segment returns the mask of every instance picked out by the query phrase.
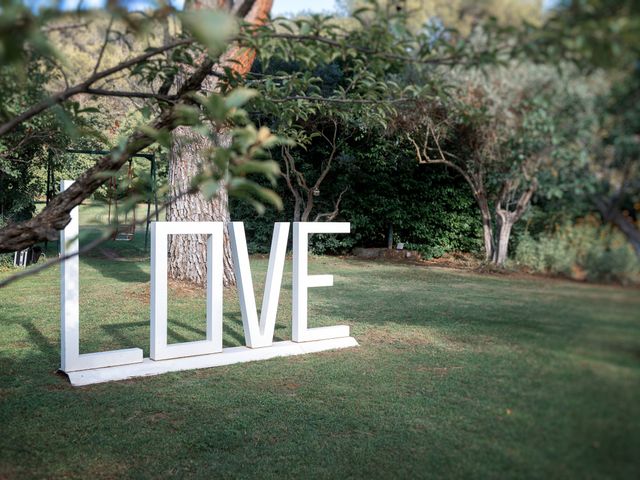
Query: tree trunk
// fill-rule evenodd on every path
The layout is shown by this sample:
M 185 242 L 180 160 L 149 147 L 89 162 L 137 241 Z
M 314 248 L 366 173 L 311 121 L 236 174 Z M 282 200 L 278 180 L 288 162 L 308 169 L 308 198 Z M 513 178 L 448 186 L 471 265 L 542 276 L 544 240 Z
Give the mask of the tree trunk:
M 483 228 L 483 236 L 485 252 L 485 261 L 492 261 L 494 253 L 494 244 L 492 224 L 492 220 L 489 206 L 485 195 L 481 192 L 476 195 L 476 200 L 480 209 L 482 218 Z
M 614 225 L 624 234 L 634 249 L 636 254 L 640 259 L 640 231 L 632 221 L 631 219 L 627 217 L 614 205 L 612 201 L 605 201 L 599 200 L 595 202 L 598 209 L 599 209 L 605 221 L 611 222 Z
M 514 222 L 509 212 L 499 212 L 499 232 L 497 248 L 494 255 L 494 263 L 500 266 L 504 265 L 508 257 L 508 247 L 511 233 Z
M 295 195 L 294 200 L 294 222 L 300 222 L 301 220 L 301 209 L 302 211 L 301 202 L 301 198 L 297 195 Z
M 170 162 L 169 177 L 170 191 L 173 196 L 189 187 L 191 179 L 199 170 L 203 157 L 210 148 L 215 147 L 209 139 L 185 127 L 175 132 L 169 158 Z M 169 276 L 175 279 L 188 281 L 199 284 L 206 284 L 206 239 L 202 236 L 191 235 L 171 236 L 169 242 Z M 200 193 L 186 196 L 177 200 L 167 211 L 167 221 L 230 221 L 227 189 L 221 188 L 219 194 L 209 201 Z M 244 21 L 257 25 L 263 23 L 268 17 L 272 4 L 272 0 L 257 0 L 253 2 L 243 2 L 251 7 L 246 13 L 241 1 L 223 2 L 216 0 L 204 0 L 189 4 L 189 8 L 225 8 L 243 17 Z M 245 75 L 250 69 L 256 54 L 253 50 L 232 45 L 221 58 L 221 66 L 227 66 L 239 74 Z M 225 226 L 224 237 L 224 286 L 231 286 L 236 284 L 227 228 Z M 218 134 L 218 146 L 226 145 L 231 143 L 230 133 L 223 131 Z M 213 91 L 217 89 L 217 79 L 210 77 L 203 84 L 204 90 Z
M 203 152 L 212 147 L 210 139 L 201 135 L 189 127 L 180 127 L 175 133 L 169 159 L 169 183 L 171 196 L 177 199 L 168 206 L 167 213 L 167 221 L 216 221 L 229 222 L 228 196 L 226 188 L 222 187 L 215 199 L 206 199 L 200 192 L 179 197 L 180 193 L 189 189 L 191 179 L 199 172 Z M 171 235 L 169 239 L 168 273 L 170 278 L 205 285 L 207 276 L 206 267 L 206 235 Z M 225 226 L 224 235 L 224 286 L 233 286 L 236 282 L 233 267 L 228 231 Z M 222 131 L 219 135 L 219 145 L 226 145 L 230 140 L 230 133 Z
M 611 217 L 611 222 L 619 228 L 626 237 L 631 244 L 634 249 L 639 259 L 640 257 L 640 230 L 632 223 L 630 219 L 626 218 L 622 213 L 618 211 Z
M 493 233 L 491 217 L 490 213 L 488 208 L 486 209 L 481 209 L 482 218 L 483 226 L 483 237 L 485 252 L 485 261 L 489 261 L 493 258 L 494 248 Z
M 494 251 L 493 258 L 493 263 L 500 266 L 504 265 L 508 256 L 508 245 L 513 225 L 520 219 L 528 207 L 534 194 L 538 187 L 538 180 L 534 178 L 529 181 L 528 187 L 520 195 L 516 203 L 515 209 L 511 210 L 502 206 L 508 204 L 507 200 L 521 184 L 519 180 L 510 179 L 506 180 L 501 189 L 495 209 L 496 216 L 499 230 L 497 247 Z
M 306 202 L 300 218 L 301 223 L 302 222 L 308 222 L 312 210 L 314 206 L 313 192 L 308 192 Z

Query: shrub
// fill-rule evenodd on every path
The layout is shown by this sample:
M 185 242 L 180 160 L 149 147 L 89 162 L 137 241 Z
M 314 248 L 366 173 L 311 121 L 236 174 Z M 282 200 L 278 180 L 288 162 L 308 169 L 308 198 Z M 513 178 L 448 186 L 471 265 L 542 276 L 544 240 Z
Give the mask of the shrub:
M 7 270 L 13 267 L 13 260 L 14 255 L 11 253 L 7 254 L 0 254 L 0 271 Z M 0 216 L 0 228 L 4 227 L 7 223 L 6 219 L 2 216 Z
M 610 226 L 604 225 L 595 217 L 589 216 L 573 224 L 566 224 L 556 228 L 554 232 L 542 234 L 537 240 L 527 233 L 520 238 L 515 255 L 515 260 L 518 264 L 539 272 L 559 274 L 581 280 L 628 283 L 640 280 L 640 262 L 623 234 Z
M 421 255 L 423 259 L 439 258 L 443 256 L 447 253 L 455 249 L 449 245 L 444 245 L 440 244 L 432 245 L 412 243 L 404 243 L 404 249 L 416 251 Z
M 316 255 L 337 255 L 349 253 L 353 248 L 356 242 L 354 238 L 342 235 L 335 235 L 315 234 L 310 237 L 309 246 L 311 252 Z

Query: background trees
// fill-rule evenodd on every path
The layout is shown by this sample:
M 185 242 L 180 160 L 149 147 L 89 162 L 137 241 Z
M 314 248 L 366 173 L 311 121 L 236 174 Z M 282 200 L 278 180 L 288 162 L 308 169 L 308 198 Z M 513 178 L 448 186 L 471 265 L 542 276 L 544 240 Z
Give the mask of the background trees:
M 225 100 L 214 94 L 207 97 L 197 94 L 235 29 L 233 19 L 218 11 L 196 17 L 187 15 L 182 18 L 187 31 L 180 38 L 163 45 L 149 48 L 142 54 L 133 56 L 107 68 L 101 66 L 103 48 L 99 54 L 91 75 L 78 83 L 67 87 L 31 106 L 25 105 L 22 111 L 11 113 L 0 127 L 4 151 L 12 148 L 22 140 L 12 141 L 8 135 L 55 106 L 60 109 L 71 132 L 76 126 L 73 121 L 74 103 L 69 100 L 80 95 L 92 95 L 147 99 L 149 103 L 145 105 L 143 117 L 156 116 L 150 122 L 138 126 L 120 141 L 118 146 L 78 177 L 74 185 L 64 193 L 59 195 L 37 216 L 21 223 L 10 224 L 0 230 L 0 251 L 9 251 L 26 247 L 38 241 L 54 239 L 58 230 L 68 222 L 70 210 L 94 192 L 127 161 L 130 155 L 150 146 L 158 141 L 166 144 L 167 134 L 180 125 L 198 125 L 234 121 L 242 127 L 233 137 L 230 144 L 209 157 L 211 168 L 203 169 L 183 194 L 187 194 L 210 181 L 217 185 L 222 175 L 243 175 L 243 171 L 272 139 L 266 131 L 261 132 L 251 127 L 239 108 L 244 103 L 243 96 L 236 93 L 227 95 Z M 2 40 L 10 50 L 9 64 L 3 68 L 16 68 L 24 74 L 30 51 L 51 56 L 53 50 L 43 36 L 41 24 L 50 18 L 44 15 L 34 17 L 29 9 L 20 4 L 12 4 L 4 8 L 3 15 L 14 17 L 14 24 L 3 24 Z M 156 15 L 132 14 L 115 8 L 112 14 L 117 15 L 138 35 L 144 35 L 145 27 L 153 27 L 171 11 L 166 9 Z M 123 73 L 138 78 L 148 89 L 144 91 L 123 91 L 107 88 L 114 75 Z M 234 185 L 238 194 L 254 199 L 257 204 L 262 200 L 276 200 L 252 182 L 238 180 Z M 187 64 L 192 67 L 172 93 L 170 87 L 180 66 Z M 249 0 L 233 6 L 233 13 L 245 12 L 255 3 Z M 196 47 L 199 40 L 201 48 L 196 62 L 187 49 Z M 111 40 L 107 32 L 104 43 L 105 47 Z M 210 197 L 215 193 L 210 186 L 208 190 Z M 170 56 L 159 56 L 166 52 L 171 52 Z M 6 47 L 3 54 L 8 55 Z
M 169 154 L 160 164 L 168 219 L 244 219 L 254 250 L 266 249 L 272 220 L 350 220 L 354 234 L 347 240 L 314 239 L 316 252 L 346 252 L 354 246 L 382 246 L 402 242 L 431 256 L 458 250 L 483 254 L 486 261 L 505 266 L 523 238 L 530 244 L 552 236 L 596 213 L 639 246 L 637 222 L 638 182 L 637 48 L 631 42 L 638 9 L 622 0 L 607 14 L 601 2 L 560 3 L 556 9 L 541 13 L 538 2 L 521 3 L 519 9 L 504 8 L 504 2 L 485 2 L 480 6 L 462 2 L 348 2 L 346 17 L 307 16 L 290 20 L 266 21 L 271 2 L 236 2 L 208 11 L 162 9 L 143 15 L 112 7 L 108 14 L 48 12 L 38 16 L 18 4 L 5 11 L 24 21 L 1 24 L 2 42 L 20 55 L 3 53 L 0 140 L 0 180 L 4 186 L 0 199 L 6 227 L 0 230 L 0 248 L 7 252 L 55 236 L 71 207 L 100 191 L 106 179 L 116 175 L 131 153 L 145 148 Z M 172 243 L 172 276 L 201 283 L 204 250 L 198 239 L 177 237 Z M 33 219 L 35 198 L 44 194 L 44 169 L 52 162 L 79 176 L 78 191 L 61 196 Z M 72 165 L 62 152 L 70 145 L 113 150 L 93 166 L 83 157 Z M 128 205 L 145 198 L 145 180 L 141 172 Z M 574 42 L 562 33 L 564 27 L 583 40 Z M 264 210 L 265 203 L 284 207 L 281 212 Z M 226 200 L 226 192 L 249 202 Z M 234 282 L 229 257 L 227 283 Z M 608 40 L 605 46 L 596 33 L 601 32 Z

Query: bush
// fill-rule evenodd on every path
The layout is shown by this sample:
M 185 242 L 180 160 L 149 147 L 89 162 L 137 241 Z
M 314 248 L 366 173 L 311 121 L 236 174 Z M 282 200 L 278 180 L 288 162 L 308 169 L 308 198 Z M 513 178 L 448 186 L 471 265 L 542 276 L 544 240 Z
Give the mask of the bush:
M 5 271 L 10 269 L 13 268 L 13 254 L 0 254 L 0 271 Z
M 356 242 L 354 238 L 343 235 L 335 235 L 315 234 L 310 237 L 309 246 L 311 252 L 316 255 L 340 255 L 349 253 L 354 247 Z
M 447 253 L 454 250 L 450 245 L 433 245 L 410 243 L 405 243 L 403 247 L 407 250 L 411 250 L 416 251 L 425 259 L 439 258 L 443 256 Z
M 0 254 L 0 271 L 9 270 L 7 269 L 13 268 L 14 255 L 11 253 L 8 254 Z M 0 216 L 0 228 L 4 227 L 7 223 L 6 219 L 2 216 Z
M 520 238 L 515 255 L 515 261 L 520 265 L 538 272 L 559 274 L 582 280 L 627 283 L 640 281 L 640 262 L 623 234 L 609 226 L 602 225 L 597 218 L 589 216 L 573 224 L 566 224 L 557 228 L 554 232 L 542 234 L 537 240 L 527 233 Z

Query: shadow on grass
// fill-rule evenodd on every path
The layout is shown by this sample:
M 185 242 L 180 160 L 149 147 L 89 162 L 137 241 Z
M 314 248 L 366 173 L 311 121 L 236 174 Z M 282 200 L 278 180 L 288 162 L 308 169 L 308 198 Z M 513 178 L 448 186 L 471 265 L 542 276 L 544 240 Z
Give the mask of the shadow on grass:
M 99 272 L 102 276 L 116 280 L 125 283 L 142 283 L 149 282 L 150 278 L 149 272 L 142 269 L 139 261 L 131 260 L 112 260 L 102 257 L 98 258 L 85 256 L 82 261 L 87 265 Z
M 28 321 L 26 322 L 20 322 L 21 327 L 26 331 L 30 340 L 42 354 L 48 357 L 52 357 L 58 354 L 59 356 L 59 345 L 55 345 L 40 329 L 38 329 L 34 323 Z

